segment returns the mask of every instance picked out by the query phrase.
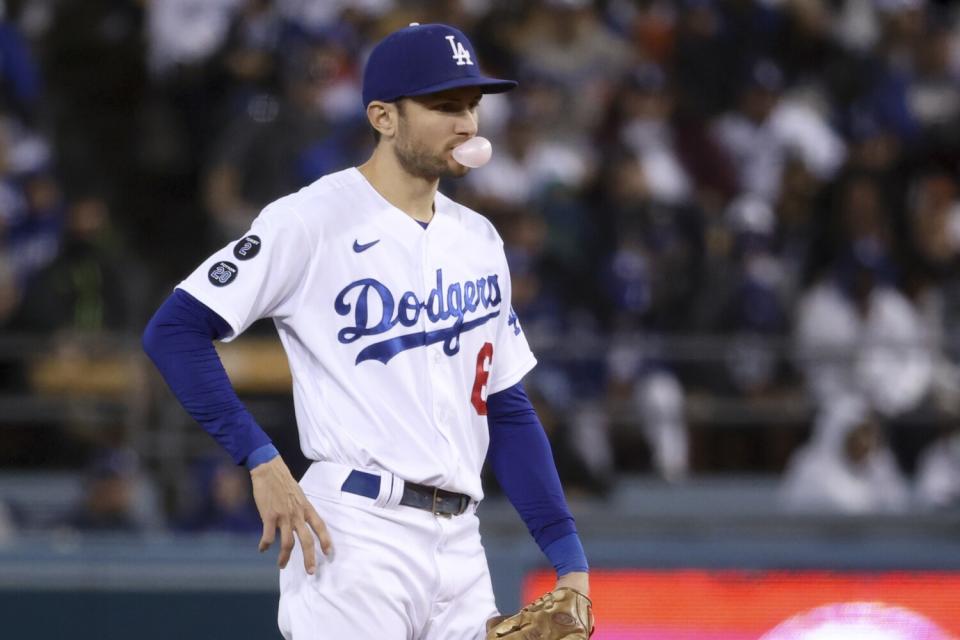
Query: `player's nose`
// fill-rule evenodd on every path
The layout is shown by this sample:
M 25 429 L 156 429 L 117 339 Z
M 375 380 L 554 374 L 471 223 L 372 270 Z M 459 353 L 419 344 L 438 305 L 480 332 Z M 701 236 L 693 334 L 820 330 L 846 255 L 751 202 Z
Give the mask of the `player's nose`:
M 476 110 L 464 110 L 459 116 L 456 121 L 455 132 L 459 135 L 465 135 L 468 137 L 472 137 L 476 135 L 478 131 L 478 120 Z

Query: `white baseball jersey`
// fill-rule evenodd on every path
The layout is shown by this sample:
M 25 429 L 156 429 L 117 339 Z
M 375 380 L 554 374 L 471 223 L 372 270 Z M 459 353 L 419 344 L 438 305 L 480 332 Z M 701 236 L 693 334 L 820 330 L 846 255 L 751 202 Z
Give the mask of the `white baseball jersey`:
M 482 500 L 480 473 L 489 444 L 485 397 L 517 383 L 536 363 L 510 305 L 511 284 L 501 239 L 487 219 L 438 193 L 435 199 L 435 215 L 426 229 L 381 196 L 355 167 L 328 176 L 266 207 L 245 237 L 221 249 L 179 285 L 230 323 L 232 341 L 260 317 L 273 317 L 289 361 L 301 447 L 307 458 L 390 472 L 405 480 L 460 492 Z

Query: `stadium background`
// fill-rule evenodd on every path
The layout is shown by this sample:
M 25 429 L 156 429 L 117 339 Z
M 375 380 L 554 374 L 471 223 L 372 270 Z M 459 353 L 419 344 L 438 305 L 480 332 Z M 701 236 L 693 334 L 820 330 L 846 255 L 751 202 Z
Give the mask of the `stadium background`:
M 494 142 L 494 162 L 443 191 L 492 217 L 506 240 L 521 321 L 541 363 L 529 381 L 595 569 L 602 638 L 755 639 L 789 617 L 828 603 L 871 602 L 906 607 L 960 637 L 960 435 L 960 286 L 960 13 L 954 4 L 906 0 L 589 0 L 408 2 L 400 0 L 7 0 L 0 21 L 0 608 L 5 636 L 43 638 L 276 637 L 274 559 L 253 554 L 257 525 L 243 477 L 183 413 L 138 349 L 139 332 L 160 300 L 209 252 L 243 233 L 261 205 L 324 174 L 362 161 L 373 144 L 359 105 L 359 73 L 372 41 L 410 21 L 452 23 L 469 34 L 488 73 L 520 79 L 520 90 L 482 101 L 480 131 Z M 238 390 L 296 471 L 305 467 L 297 449 L 285 360 L 267 323 L 221 352 Z M 492 484 L 481 513 L 499 602 L 508 611 L 536 590 L 544 561 Z M 865 444 L 855 465 L 845 438 L 853 426 Z

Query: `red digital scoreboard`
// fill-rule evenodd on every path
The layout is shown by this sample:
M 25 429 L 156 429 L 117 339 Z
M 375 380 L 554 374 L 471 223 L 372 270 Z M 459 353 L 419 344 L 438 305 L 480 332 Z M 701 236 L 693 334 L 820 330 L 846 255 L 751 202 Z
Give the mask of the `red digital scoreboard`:
M 598 624 L 593 640 L 960 640 L 960 572 L 874 572 L 687 570 L 591 570 L 591 592 Z M 528 574 L 523 587 L 523 601 L 529 602 L 553 587 L 555 578 L 552 572 L 539 571 Z

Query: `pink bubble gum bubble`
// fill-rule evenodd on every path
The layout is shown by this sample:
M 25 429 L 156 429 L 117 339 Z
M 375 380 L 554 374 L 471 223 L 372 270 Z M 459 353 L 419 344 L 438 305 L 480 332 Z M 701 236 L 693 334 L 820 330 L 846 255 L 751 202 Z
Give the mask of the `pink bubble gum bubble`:
M 479 136 L 475 136 L 453 149 L 452 154 L 456 161 L 465 166 L 472 168 L 478 168 L 486 164 L 490 159 L 492 155 L 492 146 L 489 140 Z

